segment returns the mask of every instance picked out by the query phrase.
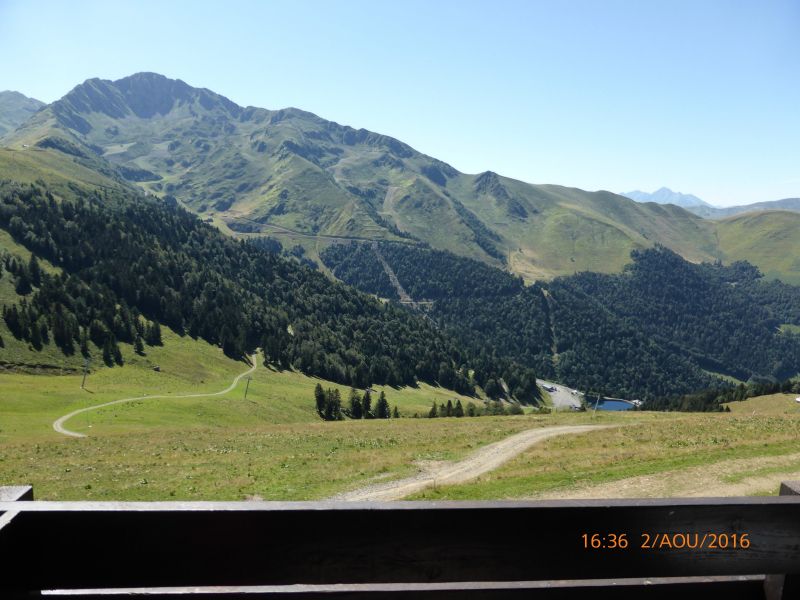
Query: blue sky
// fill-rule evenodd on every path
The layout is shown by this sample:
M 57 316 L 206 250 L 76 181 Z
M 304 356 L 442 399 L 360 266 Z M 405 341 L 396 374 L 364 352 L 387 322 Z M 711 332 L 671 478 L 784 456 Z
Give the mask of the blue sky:
M 459 2 L 443 0 L 287 2 L 80 1 L 0 0 L 0 89 L 12 89 L 51 102 L 88 77 L 115 79 L 140 71 L 153 71 L 219 92 L 238 103 L 268 108 L 299 107 L 331 120 L 389 134 L 468 173 L 490 170 L 535 183 L 554 183 L 590 189 L 651 191 L 663 185 L 724 206 L 800 195 L 800 4 L 799 0 L 717 1 L 593 0 Z

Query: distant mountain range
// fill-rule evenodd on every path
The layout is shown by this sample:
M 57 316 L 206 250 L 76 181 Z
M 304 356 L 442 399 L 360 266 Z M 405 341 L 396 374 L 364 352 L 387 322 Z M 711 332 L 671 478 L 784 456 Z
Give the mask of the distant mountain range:
M 709 207 L 712 206 L 694 195 L 675 192 L 665 186 L 653 192 L 649 193 L 636 190 L 624 193 L 622 195 L 638 202 L 654 202 L 660 204 L 671 204 L 685 208 L 700 206 Z
M 654 202 L 660 204 L 671 204 L 682 207 L 691 212 L 703 218 L 720 219 L 742 213 L 777 210 L 800 212 L 800 198 L 792 198 L 728 207 L 715 207 L 693 195 L 674 192 L 668 188 L 663 187 L 652 193 L 637 191 L 627 192 L 622 195 L 638 202 Z
M 0 91 L 0 138 L 8 132 L 13 130 L 28 120 L 37 111 L 45 105 L 43 102 L 26 96 L 16 91 Z
M 151 73 L 141 73 L 115 81 L 89 79 L 54 103 L 42 108 L 1 141 L 7 150 L 0 153 L 0 171 L 31 172 L 44 167 L 63 174 L 65 160 L 74 165 L 69 176 L 110 185 L 134 186 L 166 200 L 179 202 L 229 234 L 245 237 L 264 233 L 303 247 L 311 258 L 338 238 L 361 238 L 423 244 L 503 267 L 530 280 L 583 271 L 618 272 L 630 261 L 630 251 L 662 244 L 691 261 L 736 260 L 758 255 L 763 272 L 800 282 L 800 242 L 795 234 L 800 214 L 770 211 L 744 226 L 738 220 L 708 221 L 675 205 L 640 203 L 607 191 L 591 192 L 561 186 L 529 184 L 493 173 L 463 174 L 446 163 L 423 154 L 392 137 L 331 122 L 296 108 L 277 110 L 239 106 L 217 93 Z
M 779 200 L 754 203 L 752 204 L 721 208 L 708 206 L 697 206 L 686 208 L 701 217 L 715 219 L 719 219 L 743 213 L 763 211 L 773 211 L 777 210 L 784 211 L 800 212 L 800 198 L 788 198 Z

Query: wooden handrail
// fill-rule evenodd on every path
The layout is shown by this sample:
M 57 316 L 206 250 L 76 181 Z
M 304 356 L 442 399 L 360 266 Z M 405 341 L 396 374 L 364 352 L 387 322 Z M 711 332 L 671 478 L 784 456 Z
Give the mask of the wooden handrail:
M 80 590 L 84 599 L 117 594 L 124 588 L 135 595 L 150 587 L 147 598 L 175 597 L 169 589 L 195 587 L 195 597 L 207 597 L 200 588 L 224 598 L 318 597 L 327 589 L 324 597 L 441 598 L 569 597 L 573 594 L 614 590 L 614 597 L 658 597 L 692 589 L 719 590 L 725 598 L 754 597 L 791 598 L 800 569 L 800 495 L 787 495 L 772 497 L 510 502 L 411 502 L 377 503 L 273 502 L 0 502 L 0 566 L 0 598 L 42 590 Z M 590 547 L 593 535 L 602 540 L 600 549 Z M 692 547 L 676 547 L 690 535 Z M 613 548 L 625 535 L 627 548 Z M 786 484 L 787 491 L 800 488 L 798 484 Z M 647 535 L 652 547 L 642 547 Z

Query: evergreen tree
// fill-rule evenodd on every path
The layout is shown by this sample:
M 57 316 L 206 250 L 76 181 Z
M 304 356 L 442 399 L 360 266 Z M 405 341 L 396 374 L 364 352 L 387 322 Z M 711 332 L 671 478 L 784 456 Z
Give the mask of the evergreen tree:
M 85 328 L 81 328 L 80 333 L 80 351 L 83 357 L 88 357 L 90 353 L 88 345 L 89 339 L 88 334 Z
M 362 406 L 362 401 L 360 396 L 357 391 L 352 387 L 350 391 L 349 402 L 349 414 L 352 419 L 363 419 Z
M 146 327 L 145 340 L 148 345 L 153 346 L 159 346 L 163 345 L 162 336 L 160 325 L 158 321 L 154 321 Z
M 489 398 L 496 399 L 500 395 L 501 389 L 495 379 L 489 379 L 484 387 L 484 391 Z
M 436 418 L 438 415 L 437 405 L 434 401 L 430 410 L 428 414 L 429 419 L 430 418 Z
M 114 366 L 114 350 L 110 336 L 108 336 L 103 344 L 102 353 L 103 360 L 106 365 L 110 367 Z
M 31 282 L 26 269 L 23 269 L 18 276 L 16 285 L 15 290 L 18 295 L 25 295 L 29 294 L 32 290 Z
M 330 390 L 326 390 L 325 397 L 324 414 L 323 418 L 328 421 L 343 420 L 343 416 L 341 408 L 341 399 L 339 389 Z
M 121 351 L 119 345 L 116 340 L 112 338 L 112 354 L 114 362 L 118 365 L 123 366 L 123 359 Z
M 141 335 L 137 332 L 135 337 L 134 344 L 134 349 L 136 353 L 141 356 L 145 355 L 143 340 Z
M 395 405 L 393 409 L 392 418 L 396 419 L 400 417 L 400 415 L 397 406 Z M 0 337 L 0 345 L 2 341 Z
M 446 406 L 445 409 L 445 416 L 450 417 L 454 416 L 454 409 L 452 401 L 449 398 Z
M 376 405 L 375 417 L 381 419 L 386 419 L 390 418 L 390 408 L 384 392 L 382 390 Z
M 459 418 L 464 416 L 464 410 L 461 402 L 459 398 L 456 403 L 454 411 L 454 415 Z
M 41 287 L 41 276 L 42 278 L 41 269 L 39 263 L 35 255 L 32 253 L 28 265 L 28 271 L 30 278 L 32 284 L 37 287 Z
M 369 419 L 375 418 L 372 412 L 371 398 L 371 394 L 369 389 L 367 389 L 364 394 L 362 401 L 362 418 Z
M 317 383 L 315 387 L 314 393 L 316 406 L 316 409 L 319 415 L 324 418 L 325 412 L 326 396 L 320 383 Z
M 42 349 L 42 340 L 41 331 L 38 325 L 34 323 L 31 327 L 30 332 L 29 339 L 31 344 L 37 351 Z

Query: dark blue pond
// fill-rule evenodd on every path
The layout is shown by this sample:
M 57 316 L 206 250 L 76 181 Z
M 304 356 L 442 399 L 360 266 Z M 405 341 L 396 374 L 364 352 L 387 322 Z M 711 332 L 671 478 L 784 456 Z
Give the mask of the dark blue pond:
M 631 403 L 626 401 L 609 399 L 605 399 L 600 401 L 599 405 L 597 407 L 598 410 L 618 411 L 628 410 L 635 406 Z M 590 403 L 590 409 L 594 411 L 594 403 Z

